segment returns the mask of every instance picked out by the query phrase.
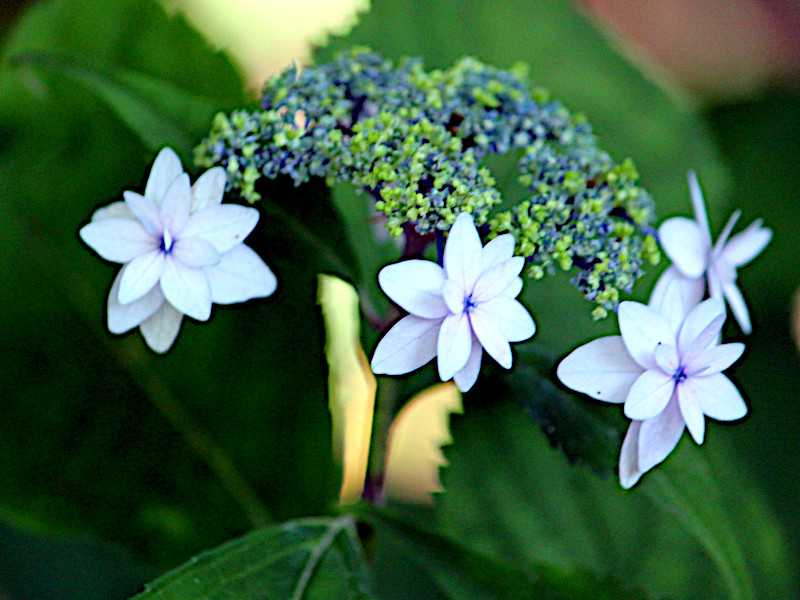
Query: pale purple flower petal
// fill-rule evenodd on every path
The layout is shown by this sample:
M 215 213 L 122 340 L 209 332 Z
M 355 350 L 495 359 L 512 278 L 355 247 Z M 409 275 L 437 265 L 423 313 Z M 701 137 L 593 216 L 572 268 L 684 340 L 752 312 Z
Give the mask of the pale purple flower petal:
M 646 472 L 664 460 L 676 446 L 683 432 L 685 425 L 677 400 L 673 398 L 659 415 L 651 419 L 642 422 L 639 432 L 638 447 L 638 465 L 642 473 Z
M 478 306 L 473 311 L 469 313 L 469 319 L 472 330 L 488 354 L 498 362 L 504 369 L 509 369 L 512 364 L 512 356 L 509 342 L 495 324 L 491 317 L 491 314 L 481 310 Z
M 491 322 L 508 342 L 517 342 L 527 340 L 535 334 L 535 323 L 525 307 L 519 301 L 504 295 L 500 295 L 487 302 L 481 303 L 473 309 L 471 315 L 478 315 L 482 318 Z
M 452 279 L 446 279 L 442 286 L 442 295 L 449 312 L 454 313 L 461 313 L 465 308 L 465 299 L 466 293 L 459 281 Z
M 734 282 L 722 283 L 722 293 L 743 333 L 747 334 L 751 333 L 752 329 L 749 313 L 746 303 L 740 291 Z
M 235 247 L 222 256 L 218 264 L 204 269 L 210 284 L 212 302 L 220 304 L 229 304 L 271 295 L 277 287 L 277 280 L 274 274 L 259 256 L 248 246 L 242 244 Z
M 174 238 L 179 236 L 182 232 L 189 218 L 191 203 L 191 189 L 188 175 L 182 174 L 175 178 L 168 188 L 162 200 L 159 210 L 160 221 L 164 229 L 168 230 Z
M 700 400 L 700 396 L 708 391 L 702 381 L 703 377 L 693 377 L 685 379 L 677 388 L 677 395 L 681 414 L 688 430 L 697 444 L 702 444 L 704 439 L 704 416 Z
M 710 345 L 715 344 L 725 319 L 724 305 L 718 300 L 711 298 L 701 303 L 687 315 L 678 335 L 678 350 L 682 356 L 692 351 L 696 352 L 707 349 Z
M 621 486 L 625 489 L 629 489 L 638 481 L 642 474 L 642 472 L 639 467 L 639 458 L 638 454 L 640 430 L 642 422 L 634 420 L 630 424 L 622 445 L 619 464 L 619 476 Z
M 620 303 L 618 311 L 618 318 L 621 334 L 628 352 L 633 359 L 645 369 L 653 368 L 655 364 L 653 355 L 657 344 L 674 342 L 674 334 L 666 320 L 658 313 L 646 306 L 636 302 L 627 301 Z
M 82 240 L 103 258 L 112 262 L 125 263 L 130 261 L 142 254 L 157 248 L 158 242 L 138 221 L 122 218 L 103 218 L 92 221 L 81 229 L 79 233 Z
M 224 168 L 220 167 L 213 167 L 202 174 L 192 186 L 191 190 L 192 194 L 191 209 L 191 213 L 197 213 L 209 207 L 221 204 L 226 184 L 226 174 Z
M 146 319 L 153 315 L 165 301 L 164 297 L 158 286 L 154 286 L 151 290 L 139 299 L 127 304 L 121 304 L 118 299 L 121 279 L 126 267 L 122 268 L 115 279 L 108 297 L 108 313 L 107 324 L 110 332 L 116 334 L 122 334 L 139 325 Z
M 711 235 L 703 194 L 697 177 L 695 172 L 690 170 L 687 175 L 694 215 L 704 240 L 704 245 L 707 249 L 711 249 Z
M 379 342 L 375 350 L 370 366 L 375 374 L 398 375 L 408 373 L 424 365 L 436 356 L 439 333 L 443 319 L 425 319 L 412 315 L 408 315 L 396 323 Z
M 171 255 L 185 265 L 191 267 L 206 267 L 214 265 L 220 262 L 221 257 L 212 244 L 200 238 L 195 238 L 181 238 L 174 243 L 171 251 Z
M 438 369 L 439 375 L 442 381 L 449 381 L 456 372 L 464 368 L 471 352 L 472 342 L 472 332 L 467 314 L 463 312 L 456 314 L 451 314 L 445 317 L 440 330 L 437 343 Z
M 179 158 L 171 148 L 166 147 L 160 151 L 153 164 L 145 189 L 145 196 L 157 205 L 161 203 L 169 186 L 179 175 L 183 174 L 183 169 Z
M 630 357 L 621 336 L 607 336 L 588 343 L 577 348 L 561 361 L 557 369 L 557 375 L 560 381 L 569 388 L 606 402 L 619 403 L 624 402 L 633 384 L 643 372 L 643 368 Z
M 162 227 L 159 209 L 150 199 L 130 191 L 124 191 L 123 195 L 125 199 L 125 204 L 133 217 L 139 221 L 152 236 L 159 238 L 161 234 Z
M 183 237 L 200 237 L 213 244 L 219 253 L 224 253 L 243 241 L 255 227 L 259 219 L 259 212 L 255 209 L 232 204 L 212 206 L 190 216 L 189 220 L 182 232 Z
M 378 279 L 381 289 L 394 302 L 408 312 L 424 318 L 440 318 L 446 316 L 449 311 L 442 294 L 442 288 L 445 278 L 445 272 L 440 266 L 430 261 L 420 260 L 407 260 L 384 267 L 378 274 Z
M 714 247 L 714 252 L 715 258 L 720 255 L 736 223 L 741 215 L 741 210 L 736 210 L 731 216 L 720 234 Z
M 707 256 L 710 249 L 706 243 L 702 232 L 697 222 L 683 217 L 675 217 L 664 222 L 659 228 L 659 238 L 663 249 L 672 262 L 685 277 L 692 278 L 702 277 L 707 268 Z
M 722 372 L 706 377 L 695 377 L 687 379 L 687 391 L 694 400 L 702 412 L 712 418 L 723 421 L 737 420 L 745 416 L 747 412 L 747 407 L 739 392 L 730 380 Z
M 109 205 L 96 210 L 92 215 L 91 220 L 94 221 L 112 218 L 119 218 L 136 220 L 135 216 L 128 207 L 125 202 L 120 201 L 110 203 Z
M 444 265 L 448 278 L 454 279 L 460 283 L 464 289 L 472 289 L 481 273 L 482 251 L 483 250 L 479 236 L 472 220 L 472 216 L 467 213 L 461 213 L 456 219 L 450 230 L 444 250 Z
M 497 265 L 482 273 L 476 282 L 472 292 L 473 301 L 477 303 L 487 302 L 500 295 L 510 286 L 519 275 L 524 265 L 524 259 L 521 257 L 514 257 Z
M 694 279 L 683 277 L 675 266 L 670 266 L 662 274 L 657 281 L 649 299 L 648 306 L 660 314 L 668 323 L 672 331 L 677 335 L 678 329 L 688 313 L 701 302 L 705 289 L 705 279 L 701 277 Z
M 772 236 L 772 230 L 762 227 L 763 221 L 759 218 L 744 230 L 731 238 L 721 251 L 720 258 L 737 268 L 748 263 L 761 253 L 771 240 Z
M 211 295 L 208 279 L 203 269 L 185 266 L 177 260 L 168 256 L 164 263 L 163 273 L 160 278 L 161 289 L 168 302 L 181 312 L 200 321 L 205 321 L 210 317 L 211 309 Z
M 121 277 L 119 294 L 118 299 L 121 304 L 127 304 L 140 298 L 150 291 L 158 282 L 164 271 L 165 255 L 157 249 L 148 252 L 137 257 L 127 264 Z
M 512 234 L 503 234 L 489 241 L 484 247 L 482 251 L 481 268 L 482 272 L 486 272 L 493 267 L 503 262 L 512 258 L 515 246 L 515 240 Z
M 664 373 L 674 373 L 680 368 L 680 358 L 676 346 L 669 344 L 659 344 L 654 351 L 654 358 L 657 365 Z
M 182 320 L 183 314 L 177 310 L 167 302 L 164 302 L 158 310 L 141 324 L 140 330 L 149 347 L 156 352 L 163 353 L 167 351 L 173 344 L 178 334 Z
M 690 377 L 697 375 L 702 376 L 706 376 L 721 372 L 729 367 L 740 358 L 744 350 L 744 344 L 740 343 L 729 343 L 713 347 L 700 353 L 696 356 L 688 355 L 684 358 L 685 368 L 686 375 Z
M 483 349 L 480 342 L 473 336 L 472 346 L 470 355 L 464 367 L 453 375 L 453 381 L 461 392 L 465 392 L 472 388 L 479 375 Z
M 675 387 L 675 380 L 669 375 L 657 368 L 647 370 L 639 376 L 632 386 L 625 401 L 624 409 L 625 415 L 629 418 L 639 420 L 651 419 L 664 410 L 673 394 Z
M 503 295 L 512 298 L 516 298 L 522 290 L 523 286 L 523 282 L 521 277 L 516 277 L 507 288 L 503 291 Z

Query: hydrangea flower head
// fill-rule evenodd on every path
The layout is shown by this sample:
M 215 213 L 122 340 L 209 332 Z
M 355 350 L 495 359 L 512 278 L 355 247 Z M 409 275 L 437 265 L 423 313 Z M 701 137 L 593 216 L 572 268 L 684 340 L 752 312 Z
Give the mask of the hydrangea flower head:
M 535 324 L 527 310 L 515 299 L 523 287 L 519 275 L 524 265 L 524 258 L 513 256 L 515 239 L 508 234 L 496 237 L 483 247 L 471 215 L 462 212 L 453 224 L 444 249 L 443 266 L 424 260 L 408 260 L 384 267 L 378 275 L 381 288 L 394 302 L 410 313 L 394 325 L 378 344 L 371 362 L 372 370 L 377 374 L 397 375 L 411 372 L 438 356 L 438 373 L 443 382 L 453 379 L 461 391 L 468 391 L 478 378 L 483 348 L 502 366 L 508 369 L 512 364 L 510 343 L 529 339 L 535 333 Z
M 108 302 L 108 326 L 111 333 L 120 334 L 138 326 L 149 346 L 156 352 L 166 352 L 175 340 L 184 314 L 203 322 L 210 317 L 212 302 L 227 304 L 270 295 L 276 288 L 276 277 L 255 252 L 241 242 L 255 228 L 259 215 L 254 208 L 221 204 L 226 181 L 224 169 L 211 168 L 192 185 L 177 156 L 171 149 L 165 147 L 159 154 L 154 163 L 143 195 L 129 191 L 124 192 L 124 201 L 116 202 L 95 212 L 90 223 L 80 230 L 81 239 L 103 258 L 123 265 L 112 286 Z
M 677 280 L 682 287 L 684 296 L 689 304 L 702 298 L 707 277 L 710 296 L 727 302 L 744 333 L 751 333 L 751 326 L 748 309 L 740 290 L 736 284 L 737 269 L 754 259 L 771 240 L 772 232 L 769 228 L 762 227 L 762 221 L 758 219 L 743 231 L 729 239 L 730 234 L 741 213 L 738 209 L 731 217 L 717 241 L 713 246 L 703 195 L 694 171 L 688 174 L 690 191 L 695 215 L 694 220 L 683 217 L 675 217 L 664 222 L 658 230 L 662 247 L 674 264 L 663 273 L 657 288 L 660 292 L 671 280 Z
M 686 313 L 679 285 L 674 282 L 650 306 L 630 301 L 619 304 L 620 336 L 609 336 L 595 340 L 574 350 L 558 365 L 557 374 L 566 387 L 607 402 L 624 403 L 624 414 L 633 420 L 623 444 L 620 460 L 620 480 L 623 487 L 630 488 L 643 473 L 662 461 L 673 450 L 686 427 L 698 445 L 704 441 L 704 415 L 723 421 L 741 419 L 748 410 L 738 390 L 722 372 L 739 359 L 744 349 L 741 343 L 719 344 L 720 332 L 725 319 L 724 305 L 719 299 L 710 298 Z

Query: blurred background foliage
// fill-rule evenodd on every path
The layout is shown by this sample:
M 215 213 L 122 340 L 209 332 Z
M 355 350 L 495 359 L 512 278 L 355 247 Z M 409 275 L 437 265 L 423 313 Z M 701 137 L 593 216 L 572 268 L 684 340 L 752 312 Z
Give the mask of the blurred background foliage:
M 280 291 L 272 298 L 217 310 L 208 324 L 185 323 L 175 347 L 166 358 L 149 353 L 137 333 L 112 338 L 104 329 L 105 299 L 115 270 L 82 247 L 75 233 L 97 207 L 142 187 L 156 148 L 140 112 L 157 116 L 190 171 L 191 143 L 204 135 L 214 111 L 255 103 L 252 93 L 266 69 L 279 69 L 295 57 L 311 57 L 311 43 L 354 22 L 359 3 L 320 3 L 339 10 L 322 14 L 314 2 L 298 3 L 294 19 L 280 18 L 272 2 L 223 3 L 224 21 L 250 23 L 246 31 L 214 17 L 220 5 L 164 0 L 171 12 L 188 10 L 189 24 L 151 1 L 45 0 L 5 3 L 0 14 L 3 42 L 0 72 L 0 326 L 4 355 L 0 378 L 5 408 L 0 424 L 0 598 L 125 598 L 156 574 L 253 527 L 297 517 L 331 513 L 341 477 L 332 457 L 322 322 L 316 302 L 316 273 L 335 272 L 357 282 L 374 282 L 376 260 L 365 245 L 364 211 L 350 190 L 335 189 L 332 199 L 313 189 L 275 186 L 269 198 L 284 201 L 278 214 L 263 208 L 261 224 L 248 241 L 278 273 Z M 800 372 L 790 326 L 791 299 L 800 279 L 800 254 L 795 249 L 800 146 L 800 95 L 797 91 L 797 34 L 785 31 L 787 2 L 743 1 L 705 6 L 707 19 L 685 17 L 691 2 L 658 3 L 666 13 L 639 13 L 621 1 L 570 2 L 374 0 L 352 31 L 315 50 L 317 61 L 344 47 L 363 43 L 388 56 L 422 55 L 428 68 L 449 66 L 465 53 L 504 68 L 525 61 L 532 81 L 590 119 L 602 145 L 618 159 L 631 156 L 663 217 L 690 213 L 685 171 L 695 168 L 706 191 L 712 228 L 717 233 L 734 207 L 743 209 L 742 226 L 761 216 L 776 234 L 763 256 L 739 275 L 755 324 L 746 355 L 731 371 L 751 407 L 747 421 L 729 426 L 713 423 L 702 449 L 684 439 L 676 453 L 631 492 L 623 493 L 609 470 L 617 455 L 598 456 L 593 468 L 570 465 L 526 415 L 525 408 L 542 422 L 550 388 L 537 388 L 537 399 L 525 398 L 523 375 L 508 381 L 499 400 L 491 379 L 465 398 L 464 416 L 453 416 L 453 440 L 437 508 L 402 513 L 423 532 L 411 534 L 393 518 L 377 517 L 374 537 L 368 545 L 383 597 L 413 597 L 415 586 L 433 598 L 483 597 L 487 583 L 473 564 L 579 569 L 627 583 L 629 597 L 786 597 L 796 596 L 800 527 L 797 406 Z M 557 357 L 581 342 L 615 331 L 613 318 L 597 324 L 565 275 L 526 285 L 523 299 L 540 326 L 534 342 Z M 587 448 L 618 447 L 621 424 L 610 408 L 575 399 L 583 432 L 592 432 Z M 286 234 L 286 224 L 299 222 L 319 240 L 340 248 L 335 266 L 317 246 Z M 463 546 L 474 579 L 458 580 L 449 543 Z M 414 568 L 416 541 L 429 535 L 444 536 L 428 547 L 426 571 Z M 409 397 L 432 380 L 429 370 L 401 382 Z M 192 110 L 170 115 L 163 105 L 164 89 L 177 99 Z M 267 44 L 248 56 L 233 44 L 251 36 Z M 570 454 L 567 441 L 556 417 L 548 439 Z M 499 179 L 512 169 L 513 157 L 500 157 L 492 166 Z M 769 35 L 731 35 L 730 28 L 767 29 Z M 643 300 L 660 267 L 634 291 Z M 398 564 L 407 564 L 419 576 L 412 585 Z M 604 587 L 577 576 L 579 590 Z M 215 51 L 195 26 L 234 57 Z M 731 341 L 742 337 L 732 324 L 725 333 Z

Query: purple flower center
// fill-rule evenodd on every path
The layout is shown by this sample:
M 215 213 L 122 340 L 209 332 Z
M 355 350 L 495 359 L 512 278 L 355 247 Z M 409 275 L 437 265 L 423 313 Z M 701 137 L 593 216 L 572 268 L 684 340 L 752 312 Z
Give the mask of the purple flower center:
M 470 313 L 476 306 L 477 305 L 475 301 L 473 300 L 471 295 L 467 296 L 464 300 L 464 312 Z
M 686 380 L 688 376 L 686 375 L 684 367 L 680 366 L 673 376 L 673 380 L 675 381 L 676 385 Z
M 160 250 L 165 253 L 170 253 L 172 249 L 174 241 L 172 237 L 168 231 L 164 231 L 161 237 L 159 247 Z

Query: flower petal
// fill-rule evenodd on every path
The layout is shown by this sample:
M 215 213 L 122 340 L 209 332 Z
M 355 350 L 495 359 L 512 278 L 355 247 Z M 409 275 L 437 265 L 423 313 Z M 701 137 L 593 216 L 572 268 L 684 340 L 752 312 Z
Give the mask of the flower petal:
M 702 444 L 704 437 L 704 419 L 702 407 L 700 403 L 700 396 L 708 392 L 705 385 L 702 381 L 703 377 L 689 377 L 678 385 L 676 391 L 679 403 L 680 411 L 690 433 L 697 444 Z
M 191 203 L 191 189 L 188 175 L 182 173 L 170 184 L 165 193 L 159 209 L 159 215 L 162 228 L 168 230 L 175 239 L 180 235 L 186 225 L 189 218 Z M 193 237 L 188 234 L 184 237 Z
M 499 328 L 494 324 L 491 314 L 477 307 L 468 314 L 471 327 L 480 342 L 489 355 L 497 361 L 503 368 L 508 369 L 512 366 L 513 359 L 509 343 Z
M 661 315 L 645 305 L 630 301 L 620 303 L 618 311 L 618 320 L 621 334 L 628 352 L 635 361 L 646 369 L 655 367 L 654 353 L 658 343 L 675 344 L 674 334 L 668 322 Z
M 512 298 L 516 298 L 522 290 L 523 286 L 523 282 L 521 277 L 516 277 L 508 287 L 503 291 L 503 295 Z
M 161 222 L 158 207 L 149 199 L 134 192 L 126 191 L 123 195 L 125 199 L 125 204 L 128 209 L 142 224 L 149 233 L 155 237 L 160 237 L 161 233 Z
M 681 327 L 678 337 L 678 353 L 683 357 L 703 351 L 707 349 L 716 342 L 725 319 L 725 312 L 724 305 L 717 299 L 711 298 L 701 303 L 690 312 Z
M 454 374 L 465 367 L 471 353 L 472 343 L 472 330 L 466 312 L 465 313 L 451 314 L 444 319 L 438 336 L 437 348 L 438 362 L 438 371 L 442 381 L 451 380 Z
M 743 231 L 732 237 L 722 249 L 719 258 L 737 267 L 743 266 L 759 255 L 770 241 L 772 237 L 772 229 L 762 227 L 762 220 L 758 219 L 749 226 Z
M 666 344 L 659 344 L 656 348 L 654 354 L 654 358 L 657 365 L 664 373 L 670 374 L 676 372 L 680 366 L 680 357 L 678 356 L 677 349 L 674 345 Z
M 595 340 L 575 349 L 558 365 L 557 376 L 562 383 L 569 388 L 606 402 L 619 403 L 624 402 L 633 384 L 643 372 L 643 368 L 630 357 L 621 336 L 609 336 Z
M 675 217 L 664 222 L 658 229 L 659 237 L 663 249 L 682 275 L 689 278 L 696 278 L 703 275 L 707 267 L 708 256 L 710 248 L 703 235 L 697 222 L 683 217 Z
M 633 420 L 630 424 L 621 449 L 620 457 L 619 470 L 620 484 L 624 489 L 628 489 L 634 485 L 641 476 L 642 472 L 639 468 L 638 447 L 638 442 L 642 421 L 637 421 Z
M 159 310 L 141 324 L 140 330 L 146 342 L 151 349 L 158 353 L 164 353 L 171 347 L 178 334 L 183 316 L 184 315 L 167 302 L 164 302 Z
M 121 304 L 127 304 L 140 298 L 149 292 L 159 280 L 164 270 L 165 256 L 160 250 L 156 249 L 136 258 L 125 266 L 121 278 L 118 299 Z
M 456 385 L 461 392 L 466 392 L 474 385 L 479 375 L 483 349 L 477 338 L 473 336 L 472 346 L 470 355 L 465 366 L 454 375 L 453 379 Z
M 685 357 L 685 371 L 687 376 L 691 377 L 697 375 L 705 377 L 723 371 L 729 367 L 740 358 L 744 350 L 744 344 L 740 343 L 728 343 L 713 347 L 695 356 L 689 356 Z
M 200 321 L 205 321 L 210 317 L 211 309 L 211 294 L 208 279 L 203 269 L 186 266 L 171 256 L 167 256 L 160 282 L 161 288 L 167 301 L 179 311 Z
M 485 272 L 491 268 L 513 257 L 515 245 L 515 239 L 512 234 L 503 234 L 489 241 L 483 248 L 481 262 L 481 271 Z
M 722 283 L 722 289 L 724 297 L 727 301 L 735 318 L 743 333 L 747 334 L 751 333 L 752 329 L 748 309 L 745 301 L 740 291 L 735 282 Z
M 246 245 L 242 244 L 235 247 L 222 256 L 218 264 L 205 269 L 210 285 L 212 301 L 219 304 L 228 304 L 271 295 L 277 287 L 277 278 L 256 252 Z
M 375 350 L 371 363 L 372 371 L 376 374 L 398 375 L 410 372 L 429 362 L 436 354 L 440 328 L 442 323 L 442 319 L 425 319 L 412 315 L 408 315 L 396 323 L 379 342 Z
M 676 337 L 681 324 L 690 311 L 701 302 L 705 289 L 705 278 L 701 277 L 694 279 L 685 278 L 674 265 L 666 269 L 658 279 L 649 299 L 648 306 L 663 316 Z
M 117 201 L 96 210 L 92 215 L 91 220 L 93 221 L 111 218 L 136 219 L 135 215 L 129 209 L 125 202 L 121 201 Z
M 442 289 L 445 278 L 444 270 L 440 266 L 433 262 L 425 260 L 408 260 L 386 266 L 378 273 L 378 279 L 381 289 L 397 304 L 409 313 L 425 318 L 440 318 L 446 316 L 449 311 L 442 294 Z M 463 306 L 463 296 L 461 302 Z
M 259 214 L 256 209 L 233 204 L 212 206 L 191 215 L 181 236 L 192 237 L 200 237 L 213 244 L 219 253 L 224 253 L 243 241 L 255 227 L 259 219 Z
M 225 170 L 221 167 L 213 167 L 202 174 L 191 187 L 192 194 L 191 213 L 198 212 L 211 206 L 219 205 L 222 201 L 226 184 L 226 175 Z
M 713 254 L 715 257 L 719 257 L 728 240 L 730 234 L 741 215 L 741 210 L 736 210 L 731 216 L 720 234 L 714 247 Z
M 657 368 L 647 370 L 639 376 L 633 384 L 626 398 L 624 408 L 625 415 L 629 418 L 639 420 L 651 419 L 663 411 L 669 402 L 675 389 L 675 382 L 671 376 Z
M 122 334 L 139 325 L 156 312 L 165 301 L 159 287 L 154 285 L 152 289 L 139 299 L 127 304 L 121 304 L 118 299 L 119 291 L 123 273 L 127 267 L 123 267 L 112 285 L 108 301 L 108 312 L 107 323 L 109 331 L 114 334 Z
M 524 265 L 525 260 L 521 257 L 514 257 L 501 263 L 482 273 L 477 280 L 472 291 L 473 300 L 477 303 L 486 302 L 502 294 L 514 281 L 519 275 Z
M 518 300 L 501 295 L 487 302 L 481 303 L 473 309 L 472 315 L 479 314 L 481 318 L 488 320 L 496 327 L 507 341 L 514 342 L 526 340 L 533 336 L 536 330 L 534 320 L 524 306 Z
M 734 385 L 725 375 L 720 373 L 704 377 L 691 377 L 684 381 L 680 387 L 687 387 L 684 395 L 688 394 L 694 401 L 702 412 L 712 418 L 724 421 L 736 420 L 745 416 L 747 412 L 747 407 L 738 390 Z
M 642 473 L 647 471 L 664 460 L 676 446 L 682 435 L 685 425 L 677 400 L 673 399 L 661 413 L 654 418 L 643 421 L 639 432 L 638 449 L 638 455 L 639 467 Z
M 177 177 L 183 173 L 183 169 L 179 158 L 171 148 L 166 147 L 160 151 L 153 164 L 146 186 L 144 195 L 153 202 L 156 206 L 160 205 L 169 186 Z
M 460 283 L 463 289 L 471 291 L 481 272 L 482 252 L 481 241 L 470 214 L 466 213 L 460 213 L 450 230 L 444 249 L 444 267 L 447 278 L 451 278 Z
M 451 279 L 446 279 L 441 288 L 444 301 L 449 312 L 454 313 L 460 313 L 464 311 L 466 307 L 465 297 L 465 293 L 461 284 L 457 280 Z
M 690 170 L 688 173 L 688 182 L 695 219 L 698 225 L 703 238 L 705 247 L 711 249 L 711 235 L 703 194 L 697 177 L 695 172 Z
M 124 218 L 102 218 L 93 221 L 82 228 L 79 232 L 81 239 L 103 258 L 112 262 L 125 263 L 158 247 L 158 242 L 138 221 Z
M 221 257 L 212 244 L 200 238 L 194 237 L 178 239 L 174 244 L 171 251 L 172 256 L 184 264 L 191 267 L 205 267 L 214 265 L 220 262 Z

